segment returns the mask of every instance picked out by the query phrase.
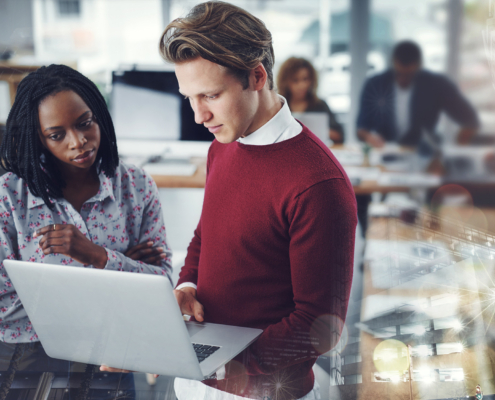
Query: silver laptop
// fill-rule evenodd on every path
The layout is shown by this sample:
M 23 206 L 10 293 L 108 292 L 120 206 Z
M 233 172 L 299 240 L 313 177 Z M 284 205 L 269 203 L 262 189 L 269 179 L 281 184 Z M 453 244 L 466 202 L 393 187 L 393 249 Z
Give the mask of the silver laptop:
M 324 112 L 300 112 L 298 113 L 292 113 L 293 116 L 303 124 L 321 140 L 327 145 L 331 145 L 331 141 L 329 137 L 329 115 Z
M 201 380 L 210 375 L 250 345 L 261 334 L 263 330 L 207 323 L 185 322 L 176 301 L 169 279 L 164 276 L 92 269 L 9 260 L 5 260 L 4 264 L 11 280 L 47 354 L 54 358 L 143 372 Z

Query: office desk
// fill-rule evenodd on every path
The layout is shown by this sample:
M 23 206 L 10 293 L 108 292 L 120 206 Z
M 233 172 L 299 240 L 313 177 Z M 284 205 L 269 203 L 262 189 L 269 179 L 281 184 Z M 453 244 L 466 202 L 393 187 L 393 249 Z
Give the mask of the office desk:
M 159 188 L 204 188 L 206 179 L 206 158 L 196 157 L 191 159 L 191 163 L 199 166 L 193 176 L 151 175 Z M 384 184 L 376 179 L 364 179 L 353 183 L 355 193 L 359 195 L 370 194 L 376 192 L 384 193 L 399 192 L 409 192 L 412 187 L 422 187 L 409 184 Z M 351 165 L 346 165 L 345 160 L 341 162 L 344 168 L 355 169 L 367 164 L 363 157 L 359 158 L 354 148 L 343 146 L 345 145 L 337 145 L 331 148 L 337 153 L 341 151 L 355 152 L 357 157 L 352 156 L 345 159 L 350 161 Z M 427 188 L 439 186 L 441 184 L 431 183 L 425 187 Z M 383 172 L 387 171 L 382 167 L 378 167 Z
M 356 269 L 353 284 L 361 282 L 359 298 L 350 303 L 346 323 L 349 335 L 360 339 L 344 347 L 336 357 L 344 357 L 340 370 L 345 382 L 357 374 L 362 378 L 357 385 L 339 386 L 341 398 L 353 398 L 361 400 L 372 398 L 408 398 L 412 387 L 413 399 L 465 398 L 472 394 L 477 384 L 481 384 L 485 395 L 495 393 L 491 380 L 493 373 L 489 358 L 493 356 L 495 348 L 491 340 L 492 318 L 495 308 L 490 297 L 493 286 L 494 263 L 490 258 L 495 252 L 493 245 L 495 238 L 495 210 L 483 209 L 486 220 L 480 227 L 462 207 L 456 210 L 452 207 L 433 214 L 423 209 L 413 217 L 403 218 L 384 217 L 372 218 L 367 233 L 367 250 L 363 269 Z M 399 369 L 399 358 L 407 358 L 407 344 L 412 344 L 412 384 L 410 385 L 407 367 Z M 379 368 L 378 360 L 395 349 L 396 359 L 389 358 L 391 368 Z M 460 322 L 460 327 L 448 326 L 451 320 Z M 455 343 L 461 343 L 460 351 L 454 347 Z
M 152 175 L 152 177 L 155 181 L 158 188 L 204 188 L 206 179 L 206 158 L 192 158 L 190 163 L 197 165 L 196 172 L 191 176 L 182 176 L 160 175 Z

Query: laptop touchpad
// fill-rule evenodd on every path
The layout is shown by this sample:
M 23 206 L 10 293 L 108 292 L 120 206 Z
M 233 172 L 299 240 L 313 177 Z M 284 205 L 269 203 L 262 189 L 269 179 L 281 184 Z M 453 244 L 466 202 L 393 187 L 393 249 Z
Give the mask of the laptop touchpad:
M 193 322 L 186 322 L 186 326 L 190 337 L 192 337 L 198 333 L 205 328 L 204 326 Z

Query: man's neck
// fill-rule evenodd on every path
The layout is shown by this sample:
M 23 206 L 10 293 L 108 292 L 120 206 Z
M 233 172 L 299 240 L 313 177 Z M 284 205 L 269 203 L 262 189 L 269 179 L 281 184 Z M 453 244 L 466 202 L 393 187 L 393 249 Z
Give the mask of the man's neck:
M 282 104 L 279 97 L 275 91 L 267 89 L 260 90 L 258 108 L 257 112 L 254 117 L 252 123 L 246 133 L 243 137 L 245 137 L 259 129 L 269 121 L 279 112 L 282 107 Z

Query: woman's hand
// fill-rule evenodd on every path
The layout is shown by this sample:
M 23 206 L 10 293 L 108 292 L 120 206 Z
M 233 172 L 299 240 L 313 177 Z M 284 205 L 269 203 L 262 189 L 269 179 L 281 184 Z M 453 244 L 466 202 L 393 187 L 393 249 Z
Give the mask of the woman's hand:
M 72 224 L 52 224 L 39 229 L 34 233 L 33 237 L 43 236 L 40 240 L 39 245 L 45 255 L 56 253 L 62 254 L 70 257 L 84 264 L 92 265 L 99 269 L 103 269 L 107 262 L 107 254 L 104 248 L 95 244 L 85 237 L 83 233 Z
M 134 371 L 126 370 L 122 369 L 114 368 L 103 365 L 101 366 L 100 367 L 100 371 L 106 372 L 119 373 L 127 373 L 136 372 Z M 156 374 L 149 374 L 151 375 L 155 378 L 156 378 L 160 375 Z
M 143 262 L 151 265 L 160 266 L 162 259 L 166 258 L 163 247 L 153 247 L 153 241 L 147 241 L 132 247 L 125 252 L 124 255 L 134 260 Z

